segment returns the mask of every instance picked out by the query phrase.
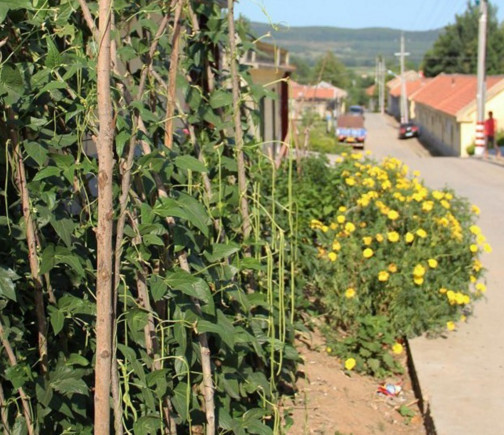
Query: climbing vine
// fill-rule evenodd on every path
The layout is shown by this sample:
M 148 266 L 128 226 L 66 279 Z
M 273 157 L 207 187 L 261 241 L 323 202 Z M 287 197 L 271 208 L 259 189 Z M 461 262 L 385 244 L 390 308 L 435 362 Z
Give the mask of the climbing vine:
M 250 133 L 251 108 L 242 102 L 260 99 L 266 91 L 252 84 L 247 69 L 236 64 L 245 51 L 253 48 L 242 28 L 228 30 L 233 23 L 232 8 L 224 9 L 215 2 L 194 0 L 97 2 L 81 0 L 19 0 L 0 3 L 0 138 L 5 147 L 0 156 L 0 368 L 0 423 L 3 433 L 136 433 L 279 433 L 281 421 L 278 406 L 279 386 L 291 384 L 297 355 L 293 347 L 293 297 L 294 223 L 292 217 L 276 223 L 276 209 L 289 216 L 291 199 L 278 205 L 275 193 L 261 185 L 262 173 L 274 174 L 274 164 Z M 102 284 L 111 292 L 99 293 Z M 104 153 L 110 145 L 110 162 Z M 107 182 L 111 190 L 101 195 Z M 110 329 L 99 323 L 110 320 Z M 110 244 L 100 245 L 109 236 Z

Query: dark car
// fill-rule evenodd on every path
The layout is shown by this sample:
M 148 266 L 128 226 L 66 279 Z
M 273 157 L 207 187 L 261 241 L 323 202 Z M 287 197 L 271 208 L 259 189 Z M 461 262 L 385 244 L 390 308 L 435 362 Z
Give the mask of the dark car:
M 399 139 L 404 139 L 412 137 L 418 137 L 419 133 L 419 129 L 418 126 L 411 122 L 407 122 L 409 123 L 401 123 L 399 127 Z

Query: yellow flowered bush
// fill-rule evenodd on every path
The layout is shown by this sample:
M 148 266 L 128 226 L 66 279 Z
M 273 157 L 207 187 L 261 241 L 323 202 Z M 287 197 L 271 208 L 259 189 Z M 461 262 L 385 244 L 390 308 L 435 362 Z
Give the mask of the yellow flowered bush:
M 328 254 L 321 258 L 322 266 L 316 277 L 320 296 L 333 330 L 355 330 L 363 316 L 372 315 L 385 316 L 397 337 L 418 335 L 424 332 L 446 331 L 447 325 L 455 325 L 457 321 L 471 313 L 473 302 L 482 296 L 486 288 L 482 282 L 484 269 L 479 258 L 480 253 L 492 251 L 475 222 L 479 210 L 448 189 L 430 190 L 417 176 L 409 176 L 409 171 L 399 159 L 389 158 L 378 164 L 366 157 L 357 162 L 352 156 L 346 156 L 331 172 L 340 183 L 335 183 L 333 197 L 337 207 L 344 206 L 345 212 L 337 211 L 328 221 L 311 223 L 317 245 L 329 253 L 338 245 L 338 260 L 330 261 Z M 325 233 L 320 229 L 328 225 L 331 229 Z

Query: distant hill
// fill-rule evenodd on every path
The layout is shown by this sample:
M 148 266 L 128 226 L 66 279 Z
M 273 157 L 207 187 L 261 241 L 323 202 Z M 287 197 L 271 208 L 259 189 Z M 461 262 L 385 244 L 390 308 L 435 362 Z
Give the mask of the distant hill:
M 383 55 L 387 59 L 395 59 L 394 53 L 400 51 L 400 42 L 401 30 L 386 28 L 374 28 L 352 29 L 332 27 L 292 27 L 278 26 L 274 28 L 268 24 L 251 22 L 251 30 L 258 37 L 270 32 L 272 36 L 261 40 L 265 42 L 273 43 L 288 50 L 294 55 L 298 56 L 311 63 L 327 51 L 333 51 L 348 67 L 369 67 L 375 65 L 376 56 Z M 438 29 L 427 31 L 404 31 L 407 52 L 411 53 L 407 60 L 420 64 L 425 52 L 430 49 L 443 29 Z

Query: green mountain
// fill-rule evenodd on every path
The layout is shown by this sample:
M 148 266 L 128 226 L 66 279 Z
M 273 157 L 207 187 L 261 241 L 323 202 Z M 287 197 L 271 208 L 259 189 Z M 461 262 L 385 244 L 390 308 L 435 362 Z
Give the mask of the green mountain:
M 268 33 L 272 35 L 261 39 L 265 42 L 273 43 L 310 63 L 314 63 L 317 58 L 328 51 L 332 51 L 346 65 L 350 67 L 370 67 L 375 65 L 376 56 L 383 55 L 386 59 L 391 60 L 395 58 L 394 53 L 400 51 L 400 37 L 403 32 L 401 30 L 386 28 L 374 28 L 352 29 L 332 27 L 287 27 L 280 25 L 272 25 L 261 23 L 251 22 L 250 27 L 253 34 L 260 38 Z M 430 49 L 443 29 L 425 31 L 404 31 L 406 51 L 410 53 L 407 60 L 419 64 L 423 58 L 425 52 Z

